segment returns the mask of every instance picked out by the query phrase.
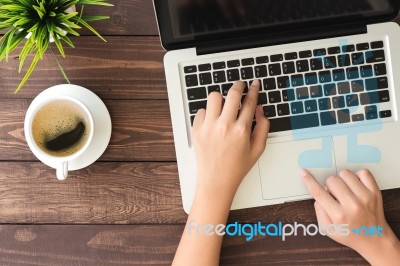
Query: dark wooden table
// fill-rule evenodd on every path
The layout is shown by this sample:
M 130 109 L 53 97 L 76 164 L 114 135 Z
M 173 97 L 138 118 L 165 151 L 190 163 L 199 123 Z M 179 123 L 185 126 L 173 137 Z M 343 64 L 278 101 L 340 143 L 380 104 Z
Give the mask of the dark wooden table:
M 25 113 L 32 99 L 44 89 L 64 82 L 51 55 L 46 55 L 27 84 L 18 95 L 12 94 L 22 76 L 17 74 L 18 59 L 16 52 L 8 63 L 0 62 L 0 265 L 163 265 L 171 263 L 187 217 L 182 208 L 178 176 L 162 61 L 164 53 L 160 45 L 151 0 L 113 0 L 115 7 L 111 9 L 87 7 L 86 12 L 98 14 L 111 14 L 111 19 L 95 25 L 109 42 L 104 43 L 85 32 L 86 36 L 75 38 L 76 49 L 66 49 L 67 59 L 61 61 L 73 83 L 86 87 L 101 97 L 109 108 L 113 123 L 113 132 L 110 144 L 104 155 L 90 167 L 70 174 L 66 182 L 57 181 L 54 170 L 40 163 L 30 151 L 24 139 L 23 124 Z M 357 253 L 324 237 L 307 237 L 299 236 L 290 238 L 283 242 L 277 238 L 260 238 L 247 242 L 242 238 L 225 238 L 222 251 L 221 265 L 255 265 L 278 264 L 320 265 L 337 264 L 367 264 Z M 230 221 L 249 222 L 263 221 L 267 222 L 316 223 L 312 200 L 287 204 L 235 211 L 230 214 Z M 400 235 L 400 190 L 390 190 L 383 193 L 386 216 L 392 227 Z

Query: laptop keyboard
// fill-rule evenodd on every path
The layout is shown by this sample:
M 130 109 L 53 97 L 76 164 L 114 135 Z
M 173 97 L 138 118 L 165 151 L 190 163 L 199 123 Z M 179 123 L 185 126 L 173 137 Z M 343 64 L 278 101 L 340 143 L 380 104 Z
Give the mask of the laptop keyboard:
M 386 103 L 390 102 L 391 96 L 389 90 L 384 45 L 383 41 L 369 42 L 279 54 L 266 55 L 238 58 L 233 60 L 212 62 L 199 64 L 190 64 L 183 66 L 190 118 L 192 123 L 198 110 L 207 106 L 207 98 L 209 94 L 215 91 L 226 97 L 233 83 L 238 80 L 244 81 L 246 85 L 242 102 L 244 101 L 249 86 L 254 79 L 262 81 L 258 101 L 263 107 L 265 114 L 269 119 L 271 124 L 270 132 L 277 132 L 327 126 L 388 118 L 392 117 L 391 105 Z

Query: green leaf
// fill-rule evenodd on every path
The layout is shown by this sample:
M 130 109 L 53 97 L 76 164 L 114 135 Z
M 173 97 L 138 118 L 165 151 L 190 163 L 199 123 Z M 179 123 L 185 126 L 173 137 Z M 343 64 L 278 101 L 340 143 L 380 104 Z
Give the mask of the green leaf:
M 96 35 L 102 40 L 105 42 L 107 42 L 99 33 L 86 22 L 83 20 L 78 18 L 77 21 L 77 23 L 81 24 L 87 28 L 89 30 Z M 74 19 L 76 19 L 75 17 Z
M 18 86 L 14 93 L 15 94 L 17 94 L 23 86 L 27 81 L 31 75 L 37 64 L 41 57 L 41 56 L 39 52 L 37 52 L 30 66 L 25 75 Z
M 50 49 L 55 60 L 61 73 L 63 77 L 68 83 L 68 84 L 72 84 L 71 83 L 68 78 L 66 74 L 58 60 L 50 44 Z

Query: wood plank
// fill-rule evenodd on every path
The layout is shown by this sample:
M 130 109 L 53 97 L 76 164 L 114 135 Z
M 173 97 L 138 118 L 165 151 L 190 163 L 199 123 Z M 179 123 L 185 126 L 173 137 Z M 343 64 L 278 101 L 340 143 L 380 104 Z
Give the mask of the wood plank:
M 19 224 L 33 223 L 58 224 L 182 224 L 186 222 L 187 216 L 182 209 L 180 189 L 176 163 L 136 163 L 126 162 L 112 163 L 98 162 L 87 168 L 78 171 L 72 172 L 66 181 L 61 182 L 56 179 L 54 170 L 38 162 L 0 162 L 0 223 Z M 295 221 L 306 223 L 311 223 L 316 221 L 312 200 L 233 211 L 228 221 L 237 222 L 256 223 L 260 221 L 293 223 Z M 400 223 L 400 215 L 398 208 L 400 201 L 400 189 L 384 191 L 384 203 L 387 220 L 392 223 Z
M 113 125 L 113 131 L 109 147 L 100 159 L 102 161 L 176 161 L 168 102 L 165 100 L 148 100 L 144 101 L 134 100 L 106 100 L 105 103 L 109 110 Z M 36 160 L 26 143 L 24 135 L 23 124 L 26 111 L 31 101 L 28 99 L 20 99 L 8 100 L 0 99 L 0 160 Z
M 65 48 L 66 59 L 58 58 L 72 83 L 77 84 L 92 90 L 103 99 L 167 99 L 163 62 L 164 52 L 157 37 L 106 37 L 109 42 L 105 43 L 95 37 L 72 38 L 77 48 Z M 33 98 L 43 90 L 54 85 L 66 83 L 63 79 L 50 51 L 47 52 L 43 59 L 39 62 L 35 71 L 27 83 L 17 96 L 13 93 L 23 76 L 17 72 L 19 63 L 18 56 L 20 48 L 12 54 L 7 64 L 4 60 L 0 63 L 0 99 Z M 31 55 L 27 62 L 32 59 Z
M 0 229 L 0 259 L 1 265 L 77 265 L 170 265 L 183 230 L 183 225 L 128 225 L 90 225 L 2 225 Z M 369 265 L 357 253 L 348 248 L 338 244 L 326 237 L 318 236 L 299 236 L 288 238 L 285 242 L 277 237 L 259 237 L 248 242 L 242 237 L 225 237 L 221 257 L 221 265 L 335 265 Z M 400 233 L 400 224 L 392 224 L 396 232 Z
M 153 5 L 151 0 L 109 0 L 108 2 L 114 4 L 114 7 L 108 7 L 94 6 L 86 5 L 84 11 L 84 15 L 103 15 L 110 16 L 111 19 L 102 21 L 89 23 L 104 36 L 121 35 L 158 35 L 158 30 Z M 86 30 L 80 31 L 81 35 L 93 35 L 90 31 Z M 5 32 L 0 30 L 0 34 Z

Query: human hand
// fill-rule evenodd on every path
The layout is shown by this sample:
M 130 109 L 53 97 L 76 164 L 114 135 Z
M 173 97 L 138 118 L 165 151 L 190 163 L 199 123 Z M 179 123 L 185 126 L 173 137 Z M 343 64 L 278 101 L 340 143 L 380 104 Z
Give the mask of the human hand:
M 353 249 L 359 253 L 373 265 L 393 265 L 400 261 L 400 244 L 398 240 L 385 219 L 381 193 L 373 175 L 367 170 L 362 170 L 355 173 L 348 170 L 341 171 L 338 176 L 330 176 L 326 182 L 326 188 L 322 187 L 314 177 L 308 171 L 304 170 L 301 173 L 304 182 L 311 194 L 315 199 L 315 209 L 319 226 L 326 229 L 328 225 L 333 224 L 337 226 L 341 224 L 348 224 L 350 230 L 364 226 L 367 228 L 380 226 L 382 229 L 383 236 L 375 235 L 366 235 L 365 230 L 362 231 L 360 235 L 350 232 L 348 236 L 336 234 L 331 236 L 327 231 L 329 237 L 337 242 L 347 246 Z
M 199 110 L 194 121 L 193 130 L 193 135 L 194 145 L 197 162 L 198 175 L 197 180 L 197 192 L 203 192 L 209 195 L 233 199 L 234 195 L 242 180 L 254 165 L 265 149 L 267 137 L 269 129 L 269 122 L 264 115 L 262 107 L 257 105 L 260 83 L 257 79 L 251 86 L 241 110 L 238 115 L 241 100 L 245 86 L 243 82 L 235 82 L 228 94 L 224 104 L 222 94 L 214 92 L 209 95 L 207 106 L 207 111 L 203 109 Z M 257 124 L 252 133 L 252 123 L 255 114 Z

